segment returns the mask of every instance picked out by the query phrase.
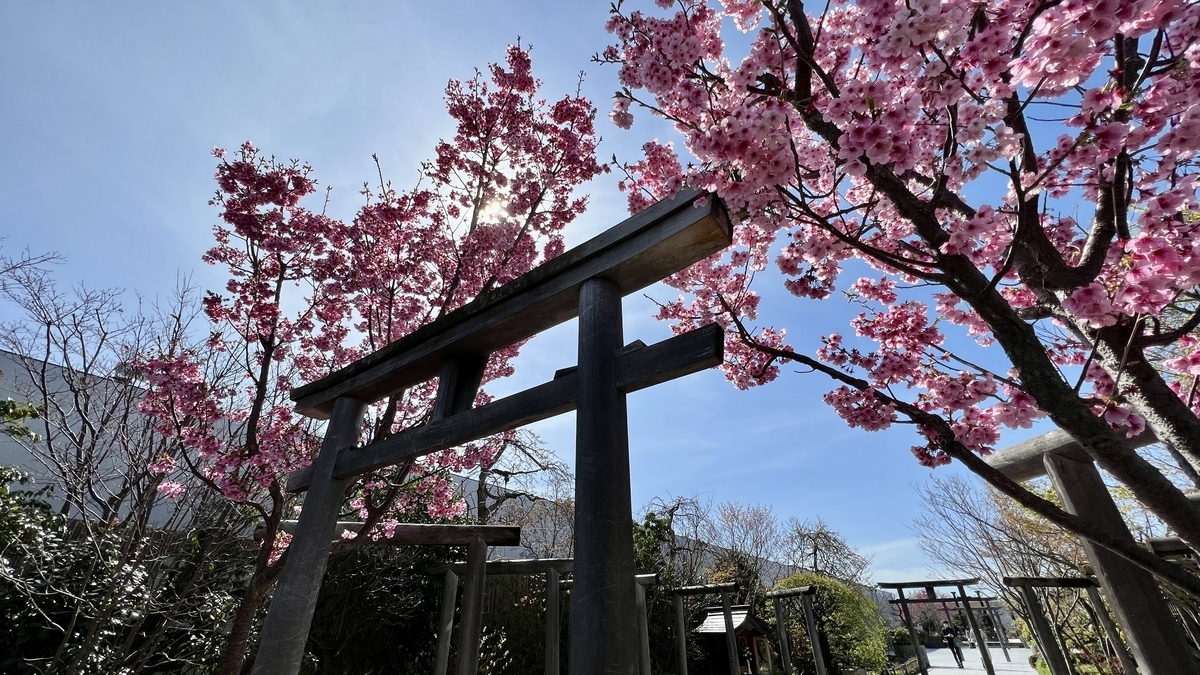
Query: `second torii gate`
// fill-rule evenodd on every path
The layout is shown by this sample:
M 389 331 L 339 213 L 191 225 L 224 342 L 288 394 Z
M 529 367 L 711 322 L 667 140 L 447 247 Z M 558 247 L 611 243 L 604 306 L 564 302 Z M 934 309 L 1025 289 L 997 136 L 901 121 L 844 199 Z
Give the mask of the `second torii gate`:
M 1012 662 L 1007 645 L 1007 637 L 1004 630 L 999 612 L 1001 607 L 996 605 L 1000 599 L 993 597 L 969 597 L 964 599 L 953 593 L 950 597 L 916 598 L 896 599 L 887 601 L 892 605 L 901 605 L 903 611 L 907 611 L 907 607 L 911 605 L 941 605 L 942 610 L 948 622 L 953 622 L 950 612 L 949 606 L 952 602 L 961 618 L 966 615 L 960 610 L 969 603 L 981 618 L 988 618 L 992 623 L 998 639 L 998 644 L 1007 662 Z M 986 641 L 987 636 L 981 625 L 980 633 Z
M 1074 588 L 1083 589 L 1087 594 L 1095 612 L 1094 620 L 1098 622 L 1101 633 L 1108 639 L 1125 673 L 1138 673 L 1137 666 L 1121 638 L 1120 633 L 1110 617 L 1098 590 L 1099 583 L 1095 579 L 1080 577 L 1004 577 L 1003 582 L 1006 586 L 1017 589 L 1029 615 L 1029 622 L 1043 656 L 1052 675 L 1071 675 L 1072 671 L 1064 654 L 1063 646 L 1059 645 L 1058 638 L 1036 595 L 1035 588 Z
M 924 589 L 929 597 L 936 598 L 936 589 L 943 587 L 957 588 L 960 597 L 967 598 L 965 586 L 978 584 L 980 580 L 976 578 L 970 579 L 916 581 L 904 582 L 881 582 L 876 585 L 881 589 L 896 590 L 903 619 L 911 637 L 913 646 L 920 645 L 907 604 L 912 600 L 904 596 L 904 589 Z M 969 603 L 961 605 L 965 611 L 969 626 L 975 638 L 983 666 L 988 675 L 995 675 L 995 671 L 986 642 L 979 624 Z M 928 663 L 920 658 L 920 648 L 915 648 L 921 673 L 928 675 Z
M 623 345 L 621 297 L 660 280 L 730 245 L 731 227 L 723 204 L 713 195 L 702 201 L 691 191 L 656 204 L 602 234 L 335 373 L 292 391 L 299 413 L 330 420 L 325 439 L 313 465 L 288 477 L 289 491 L 309 491 L 264 625 L 253 675 L 294 675 L 298 672 L 340 510 L 351 477 L 577 409 L 575 561 L 570 662 L 573 675 L 636 675 L 639 659 L 625 394 L 719 364 L 723 358 L 723 332 L 714 324 L 651 346 Z M 578 366 L 558 372 L 552 381 L 476 408 L 472 407 L 489 354 L 574 317 L 579 316 Z M 440 381 L 430 422 L 358 448 L 365 406 L 434 377 Z

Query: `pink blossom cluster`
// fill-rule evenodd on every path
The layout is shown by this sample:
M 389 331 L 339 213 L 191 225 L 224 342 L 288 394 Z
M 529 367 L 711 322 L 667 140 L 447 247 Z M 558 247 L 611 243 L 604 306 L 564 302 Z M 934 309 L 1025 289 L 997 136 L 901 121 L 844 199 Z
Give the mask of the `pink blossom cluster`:
M 562 229 L 587 208 L 587 197 L 575 195 L 576 188 L 606 169 L 596 161 L 595 109 L 587 99 L 573 94 L 551 102 L 539 97 L 540 82 L 533 77 L 529 49 L 513 45 L 504 61 L 466 81 L 451 80 L 446 89 L 446 105 L 455 125 L 454 137 L 437 143 L 435 159 L 424 165 L 418 188 L 400 192 L 385 182 L 363 191 L 367 202 L 348 223 L 308 208 L 317 185 L 307 164 L 276 161 L 247 142 L 235 152 L 214 149 L 221 224 L 213 228 L 216 242 L 203 259 L 228 271 L 225 289 L 208 294 L 202 305 L 213 331 L 200 346 L 171 345 L 141 364 L 150 386 L 141 409 L 156 420 L 160 432 L 179 441 L 178 454 L 157 459 L 150 471 L 164 475 L 183 465 L 230 500 L 252 504 L 268 519 L 282 517 L 282 477 L 310 463 L 321 443 L 320 425 L 293 412 L 290 390 L 383 347 L 563 252 Z M 432 519 L 457 518 L 465 507 L 446 478 L 446 471 L 465 471 L 495 458 L 501 439 L 490 439 L 428 457 L 409 469 L 409 484 L 391 504 L 382 499 L 404 475 L 374 474 L 363 478 L 355 504 L 361 514 L 390 522 L 419 509 Z M 373 407 L 364 428 L 366 438 L 394 433 L 427 420 L 438 383 L 422 383 Z M 484 382 L 510 375 L 519 344 L 494 353 L 485 367 Z M 263 548 L 263 564 L 274 564 L 289 538 L 282 534 Z M 159 491 L 174 499 L 182 488 L 164 481 Z M 490 400 L 482 391 L 476 401 Z
M 1080 397 L 1105 400 L 1093 411 L 1116 429 L 1132 434 L 1145 427 L 1146 410 L 1130 384 L 1107 392 L 1104 376 L 1116 380 L 1120 361 L 1095 356 L 1092 346 L 1110 331 L 1135 326 L 1152 344 L 1195 310 L 1200 264 L 1196 153 L 1200 150 L 1200 6 L 1180 0 L 987 0 L 861 0 L 808 6 L 803 22 L 791 15 L 795 3 L 683 0 L 633 11 L 618 3 L 606 24 L 615 41 L 599 59 L 617 65 L 622 86 L 611 120 L 626 129 L 639 107 L 671 121 L 681 140 L 646 143 L 644 159 L 628 163 L 620 185 L 635 212 L 687 185 L 719 194 L 736 218 L 735 247 L 669 279 L 682 294 L 658 313 L 681 331 L 714 321 L 728 328 L 726 375 L 740 388 L 771 381 L 788 350 L 783 327 L 756 324 L 759 303 L 750 281 L 773 260 L 795 297 L 823 300 L 842 289 L 870 309 L 853 321 L 854 343 L 835 333 L 826 337 L 816 356 L 890 396 L 910 389 L 909 404 L 943 418 L 963 445 L 984 454 L 994 448 L 1001 428 L 1027 427 L 1044 415 L 1018 369 L 991 364 L 1006 357 L 993 351 L 971 359 L 950 350 L 944 331 L 955 325 L 982 348 L 997 342 L 995 311 L 984 312 L 963 280 L 975 275 L 1001 295 L 1009 310 L 1034 323 L 1047 358 L 1067 374 L 1090 362 Z M 873 395 L 842 385 L 825 399 L 852 426 L 883 429 L 896 412 L 883 413 Z M 1195 411 L 1199 406 L 1190 337 L 1178 335 L 1167 359 L 1157 361 L 1166 382 Z M 737 61 L 727 57 L 721 30 L 730 24 L 749 35 L 749 51 Z M 1072 271 L 1066 281 L 1046 281 L 1048 265 L 1019 265 L 1014 249 Z M 927 443 L 914 450 L 922 463 L 943 463 L 936 430 L 925 428 Z M 843 263 L 857 258 L 883 275 L 878 279 L 843 280 Z M 941 283 L 932 297 L 922 288 Z

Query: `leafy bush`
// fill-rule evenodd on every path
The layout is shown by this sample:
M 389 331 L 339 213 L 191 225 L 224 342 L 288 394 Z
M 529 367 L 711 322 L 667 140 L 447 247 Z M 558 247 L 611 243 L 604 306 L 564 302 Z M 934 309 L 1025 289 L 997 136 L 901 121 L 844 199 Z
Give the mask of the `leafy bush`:
M 442 547 L 367 544 L 350 552 L 333 555 L 330 559 L 320 593 L 306 649 L 306 661 L 302 672 L 336 675 L 350 673 L 428 673 L 433 665 L 443 577 L 429 575 L 426 568 L 432 564 L 461 558 L 461 550 Z
M 229 528 L 209 527 L 165 532 L 131 524 L 78 521 L 54 514 L 45 500 L 49 490 L 13 490 L 10 485 L 27 485 L 30 477 L 18 470 L 0 466 L 0 646 L 0 673 L 33 673 L 59 669 L 81 673 L 144 672 L 177 672 L 189 666 L 201 668 L 215 663 L 222 640 L 221 630 L 235 601 L 235 593 L 243 584 L 244 552 L 229 544 L 234 539 Z M 196 522 L 216 522 L 199 514 Z
M 859 668 L 878 673 L 886 664 L 886 648 L 887 624 L 878 607 L 859 591 L 839 581 L 811 573 L 799 573 L 782 580 L 776 589 L 786 589 L 812 586 L 817 588 L 812 599 L 818 630 L 828 648 L 828 665 L 831 673 L 852 673 Z M 801 673 L 815 672 L 811 648 L 803 628 L 803 614 L 797 605 L 789 614 L 788 632 L 792 639 L 794 662 Z

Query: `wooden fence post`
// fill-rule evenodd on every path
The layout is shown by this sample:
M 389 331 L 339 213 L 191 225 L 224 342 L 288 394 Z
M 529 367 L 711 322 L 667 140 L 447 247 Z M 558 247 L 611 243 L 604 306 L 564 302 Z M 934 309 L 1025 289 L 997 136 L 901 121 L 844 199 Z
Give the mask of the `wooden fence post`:
M 482 627 L 482 606 L 485 592 L 487 546 L 481 537 L 476 537 L 468 547 L 467 571 L 463 592 L 463 599 L 456 670 L 458 675 L 477 675 Z
M 435 662 L 434 675 L 446 675 L 453 628 L 453 622 L 456 605 L 458 585 L 458 577 L 452 570 L 448 569 L 445 576 L 438 629 L 436 658 Z

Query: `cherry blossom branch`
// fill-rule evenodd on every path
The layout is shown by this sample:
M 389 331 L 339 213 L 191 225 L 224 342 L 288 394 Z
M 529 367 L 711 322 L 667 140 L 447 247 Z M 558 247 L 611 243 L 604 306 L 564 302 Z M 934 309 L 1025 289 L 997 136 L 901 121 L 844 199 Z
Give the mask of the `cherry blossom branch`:
M 1001 492 L 1060 527 L 1105 548 L 1195 596 L 1200 598 L 1200 580 L 1180 567 L 1140 547 L 1131 539 L 1119 536 L 1059 507 L 1025 488 L 989 465 L 959 442 L 949 424 L 941 417 L 922 410 L 912 404 L 880 391 L 864 380 L 852 376 L 792 350 L 770 347 L 755 340 L 738 317 L 732 314 L 731 319 L 737 327 L 740 340 L 747 346 L 777 358 L 795 362 L 822 373 L 841 383 L 873 396 L 882 403 L 906 415 L 916 423 L 935 431 L 939 449 L 960 462 Z

